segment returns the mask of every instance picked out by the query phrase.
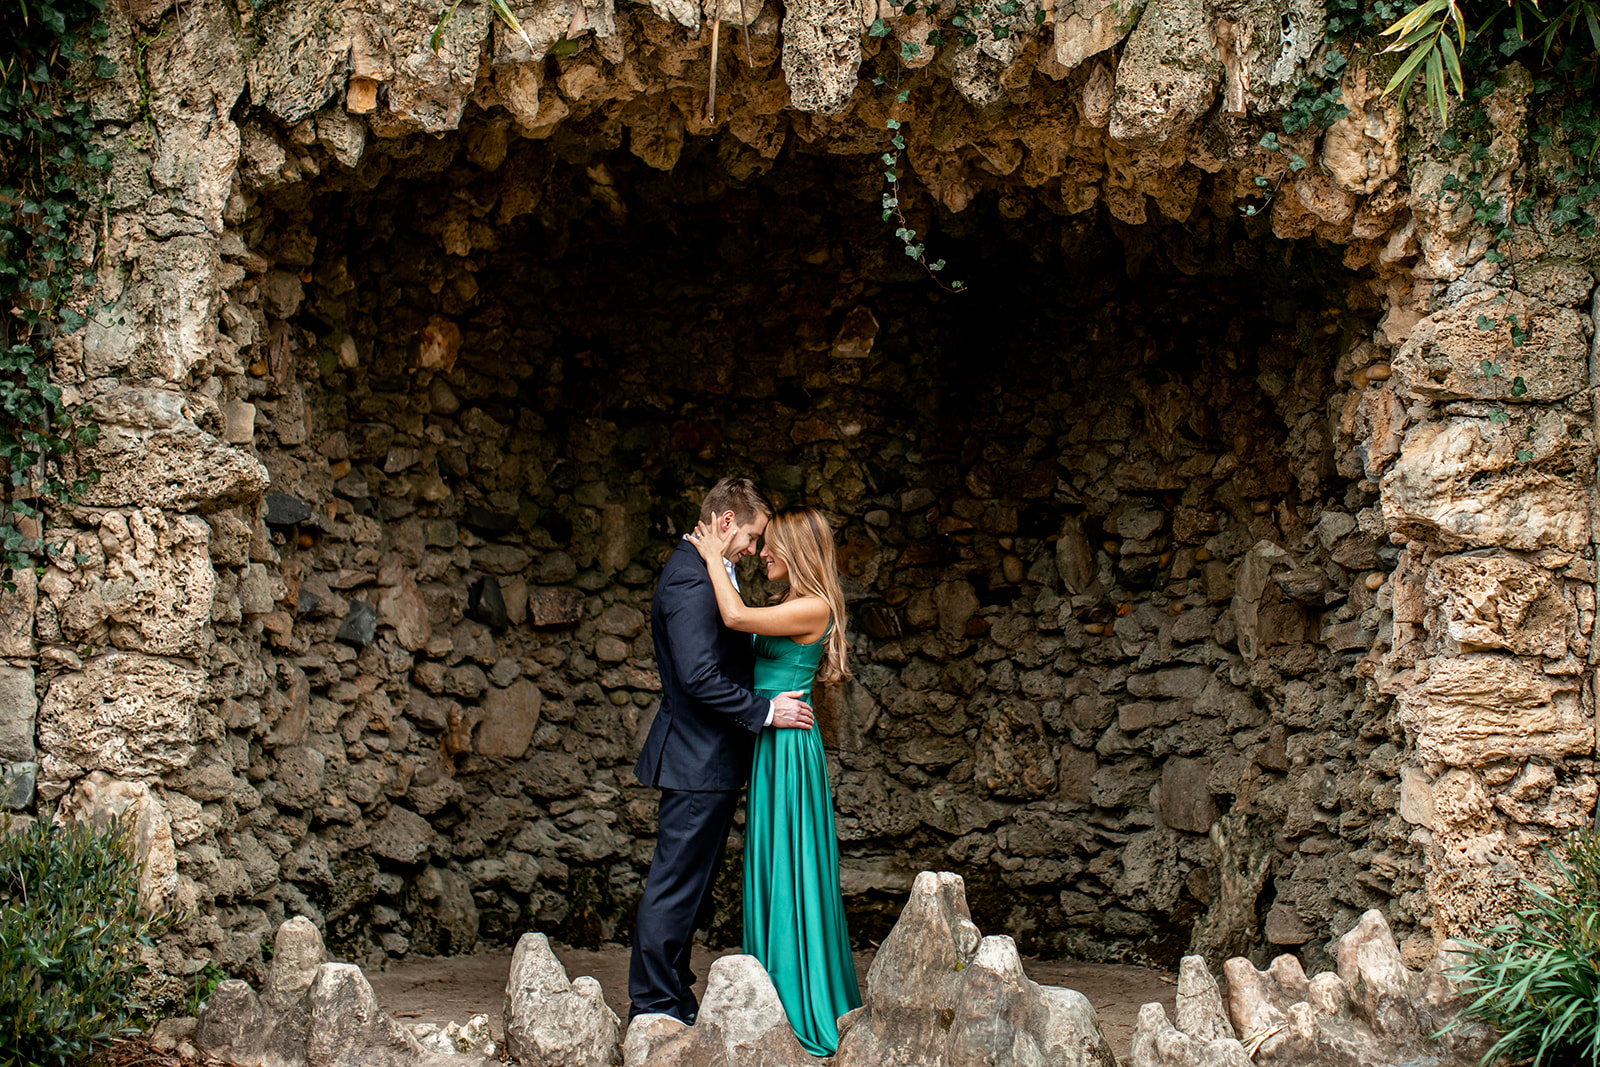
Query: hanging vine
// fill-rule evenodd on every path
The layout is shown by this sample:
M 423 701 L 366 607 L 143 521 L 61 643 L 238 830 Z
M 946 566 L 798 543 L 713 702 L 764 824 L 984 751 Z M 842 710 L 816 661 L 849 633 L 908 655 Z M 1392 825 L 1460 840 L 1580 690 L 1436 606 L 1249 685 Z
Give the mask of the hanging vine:
M 76 499 L 89 480 L 73 476 L 65 460 L 77 444 L 92 442 L 97 433 L 85 406 L 73 410 L 50 375 L 57 340 L 84 327 L 86 318 L 77 299 L 92 280 L 93 227 L 86 224 L 101 200 L 112 156 L 96 145 L 90 103 L 75 77 L 81 71 L 108 78 L 114 71 L 107 59 L 91 54 L 108 33 L 101 16 L 104 0 L 0 0 L 8 45 L 0 61 L 0 300 L 5 314 L 0 319 L 0 578 L 9 586 L 17 569 L 28 566 L 40 549 L 39 524 L 44 508 Z

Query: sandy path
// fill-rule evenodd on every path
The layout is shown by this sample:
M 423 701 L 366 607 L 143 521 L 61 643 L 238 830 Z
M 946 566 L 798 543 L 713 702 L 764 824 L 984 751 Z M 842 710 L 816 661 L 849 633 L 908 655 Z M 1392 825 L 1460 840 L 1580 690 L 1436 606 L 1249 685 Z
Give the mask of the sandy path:
M 497 1039 L 511 954 L 495 952 L 470 956 L 407 960 L 392 964 L 386 972 L 368 975 L 381 1006 L 406 1022 L 463 1022 L 477 1012 L 490 1015 Z M 1146 1001 L 1162 1002 L 1170 1017 L 1175 1009 L 1175 987 L 1172 975 L 1140 967 L 1060 961 L 1023 960 L 1028 975 L 1039 983 L 1077 989 L 1090 999 L 1119 1063 L 1126 1061 L 1138 1010 Z M 628 948 L 619 945 L 593 951 L 552 946 L 571 977 L 590 974 L 600 981 L 608 1003 L 622 1018 L 626 1019 Z M 694 959 L 698 995 L 703 994 L 705 977 L 712 960 L 728 952 L 711 953 L 697 946 Z M 873 957 L 870 953 L 856 953 L 857 970 L 863 985 Z

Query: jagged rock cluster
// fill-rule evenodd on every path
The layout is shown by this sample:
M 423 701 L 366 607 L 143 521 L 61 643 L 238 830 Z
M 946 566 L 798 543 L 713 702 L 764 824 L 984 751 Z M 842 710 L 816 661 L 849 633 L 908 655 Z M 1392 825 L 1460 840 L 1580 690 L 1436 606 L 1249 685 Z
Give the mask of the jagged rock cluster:
M 1337 969 L 1316 974 L 1309 981 L 1295 956 L 1281 955 L 1265 970 L 1257 970 L 1247 959 L 1235 958 L 1225 963 L 1226 1009 L 1214 979 L 1200 957 L 1185 957 L 1180 971 L 1176 1027 L 1158 1003 L 1142 1007 L 1130 1054 L 1131 1067 L 1244 1067 L 1249 1064 L 1291 1064 L 1300 1067 L 1374 1067 L 1397 1064 L 1478 1064 L 1495 1035 L 1482 1025 L 1459 1017 L 1466 1003 L 1446 971 L 1457 959 L 1448 944 L 1425 971 L 1409 971 L 1381 914 L 1371 910 L 1337 942 Z
M 1295 956 L 1281 955 L 1264 971 L 1238 956 L 1225 964 L 1226 997 L 1200 956 L 1184 957 L 1178 982 L 1176 1026 L 1157 1003 L 1140 1011 L 1129 1060 L 1133 1067 L 1245 1067 L 1251 1063 L 1325 1067 L 1477 1063 L 1493 1034 L 1458 1017 L 1464 1004 L 1448 974 L 1450 946 L 1423 972 L 1408 970 L 1381 914 L 1371 910 L 1337 942 L 1337 968 L 1308 979 Z M 1026 977 L 1011 937 L 982 935 L 971 919 L 960 876 L 925 871 L 916 878 L 902 914 L 873 961 L 863 1006 L 841 1018 L 837 1064 L 844 1067 L 908 1064 L 943 1067 L 1057 1064 L 1067 1067 L 1116 1067 L 1092 1006 L 1076 991 L 1039 985 Z M 691 1026 L 665 1015 L 639 1015 L 623 1035 L 594 978 L 569 979 L 543 935 L 529 933 L 519 940 L 506 989 L 503 1018 L 509 1059 L 526 1067 L 682 1067 L 713 1062 L 738 1067 L 799 1067 L 815 1062 L 793 1035 L 769 976 L 750 956 L 724 956 L 713 963 L 697 1021 Z M 445 1067 L 464 1060 L 428 1051 L 374 1003 L 358 968 L 327 963 L 314 926 L 298 918 L 280 928 L 272 972 L 260 996 L 241 981 L 226 982 L 209 999 L 192 1034 L 197 1049 L 231 1064 L 382 1064 Z
M 113 80 L 84 79 L 116 165 L 100 233 L 99 315 L 59 346 L 58 380 L 104 429 L 85 457 L 102 475 L 77 508 L 53 518 L 49 563 L 0 603 L 0 805 L 69 819 L 137 812 L 148 899 L 196 911 L 167 963 L 262 971 L 262 948 L 283 918 L 304 914 L 366 962 L 414 950 L 457 951 L 537 925 L 579 942 L 621 935 L 650 853 L 651 801 L 626 770 L 657 696 L 644 617 L 653 573 L 707 480 L 745 462 L 785 501 L 819 501 L 839 522 L 857 643 L 858 679 L 826 696 L 846 885 L 863 937 L 887 928 L 890 900 L 922 866 L 961 866 L 982 919 L 1036 949 L 1099 956 L 1295 946 L 1314 964 L 1363 909 L 1382 907 L 1415 963 L 1449 936 L 1497 916 L 1552 835 L 1580 824 L 1594 805 L 1593 245 L 1551 230 L 1541 201 L 1497 261 L 1456 172 L 1497 196 L 1526 184 L 1528 84 L 1513 67 L 1481 103 L 1480 145 L 1451 150 L 1357 61 L 1343 77 L 1344 119 L 1263 149 L 1262 114 L 1286 103 L 1322 45 L 1318 6 L 1056 3 L 1047 10 L 972 4 L 975 43 L 934 44 L 929 14 L 841 3 L 530 3 L 524 42 L 477 4 L 454 8 L 290 0 L 244 11 L 208 1 L 111 5 Z M 974 268 L 967 312 L 931 292 L 877 218 L 890 118 L 901 124 L 907 225 L 949 241 Z M 716 119 L 704 119 L 711 21 L 729 24 Z M 1260 227 L 1236 219 L 1261 178 L 1274 195 Z
M 243 981 L 233 979 L 222 982 L 208 998 L 199 1017 L 193 1040 L 198 1051 L 239 1067 L 267 1063 L 289 1067 L 441 1067 L 460 1062 L 454 1055 L 427 1051 L 412 1033 L 380 1008 L 359 966 L 327 962 L 321 938 L 310 921 L 298 916 L 278 929 L 270 974 L 260 994 Z

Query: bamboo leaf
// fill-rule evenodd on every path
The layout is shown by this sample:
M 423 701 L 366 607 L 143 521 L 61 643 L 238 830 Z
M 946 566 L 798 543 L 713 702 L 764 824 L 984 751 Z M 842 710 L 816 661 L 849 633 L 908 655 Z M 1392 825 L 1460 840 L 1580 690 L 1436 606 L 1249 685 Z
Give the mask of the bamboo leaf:
M 1430 52 L 1427 64 L 1426 79 L 1431 106 L 1442 122 L 1448 123 L 1448 100 L 1446 95 L 1444 71 L 1440 50 L 1437 48 Z
M 1383 36 L 1403 35 L 1409 33 L 1418 26 L 1437 15 L 1447 7 L 1451 0 L 1424 0 L 1426 1 L 1381 32 Z
M 526 44 L 531 52 L 537 52 L 531 40 L 510 8 L 504 0 L 490 0 L 491 9 L 495 15 Z
M 1401 65 L 1384 89 L 1384 96 L 1392 93 L 1395 89 L 1403 84 L 1409 86 L 1410 79 L 1414 75 L 1430 53 L 1432 49 L 1418 48 Z
M 1447 34 L 1441 34 L 1440 41 L 1445 67 L 1450 76 L 1458 96 L 1465 96 L 1464 84 L 1459 57 L 1456 46 Z

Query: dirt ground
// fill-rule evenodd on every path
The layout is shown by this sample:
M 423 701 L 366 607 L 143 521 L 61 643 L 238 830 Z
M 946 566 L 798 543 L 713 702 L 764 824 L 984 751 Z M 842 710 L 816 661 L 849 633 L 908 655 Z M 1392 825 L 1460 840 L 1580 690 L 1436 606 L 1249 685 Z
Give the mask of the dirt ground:
M 405 1022 L 465 1022 L 472 1014 L 488 1014 L 498 1040 L 504 993 L 511 958 L 509 953 L 486 953 L 470 956 L 408 960 L 392 964 L 387 971 L 368 975 L 381 1006 Z M 1139 1007 L 1151 1000 L 1162 1003 L 1171 1017 L 1175 1010 L 1175 976 L 1141 967 L 1026 959 L 1023 966 L 1030 977 L 1042 984 L 1068 987 L 1083 993 L 1095 1008 L 1108 1041 L 1119 1062 L 1126 1062 Z M 614 946 L 595 951 L 552 946 L 570 976 L 591 975 L 600 982 L 608 1003 L 625 1020 L 627 1013 L 628 947 Z M 712 953 L 697 947 L 694 960 L 698 995 L 703 995 L 705 978 L 712 960 L 727 952 Z M 872 953 L 856 953 L 857 972 L 864 990 Z

